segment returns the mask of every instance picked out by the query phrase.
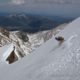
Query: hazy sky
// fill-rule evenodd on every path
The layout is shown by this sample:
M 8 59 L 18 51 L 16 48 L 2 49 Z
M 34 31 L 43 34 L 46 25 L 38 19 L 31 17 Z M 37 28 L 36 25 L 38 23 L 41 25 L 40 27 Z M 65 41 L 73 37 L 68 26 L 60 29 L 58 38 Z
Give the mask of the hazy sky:
M 4 13 L 9 12 L 7 13 L 14 12 L 19 12 L 17 13 L 24 12 L 29 13 L 33 14 L 33 13 L 37 14 L 48 15 L 53 15 L 67 17 L 76 17 L 80 16 L 80 0 L 0 0 L 0 11 L 1 13 L 6 12 Z

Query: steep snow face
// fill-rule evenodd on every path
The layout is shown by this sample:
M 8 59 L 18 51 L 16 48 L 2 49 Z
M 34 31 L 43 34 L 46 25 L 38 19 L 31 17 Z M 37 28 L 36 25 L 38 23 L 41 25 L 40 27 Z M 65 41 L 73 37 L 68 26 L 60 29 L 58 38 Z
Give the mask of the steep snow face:
M 0 57 L 1 61 L 6 61 L 7 58 L 13 50 L 13 46 L 14 48 L 13 44 L 8 44 L 10 45 L 6 45 L 0 48 Z
M 6 59 L 10 58 L 10 60 L 14 60 L 10 63 L 12 63 L 22 58 L 22 56 L 20 56 L 20 54 L 16 52 L 16 51 L 15 47 L 13 43 L 9 44 L 4 45 L 6 46 L 0 47 L 0 62 L 9 63 L 9 60 Z M 14 58 L 11 59 L 12 56 L 9 55 L 15 55 Z M 14 52 L 14 54 L 11 53 Z
M 80 80 L 80 32 L 79 28 L 80 24 L 80 18 L 77 19 L 68 25 L 67 26 L 67 27 L 56 35 L 52 37 L 52 38 L 37 49 L 37 50 L 25 57 L 21 60 L 9 66 L 6 66 L 6 69 L 4 65 L 2 66 L 1 64 L 0 69 L 0 79 L 3 80 L 27 80 L 25 79 L 30 80 Z M 55 40 L 55 36 L 63 36 L 65 40 L 63 44 L 59 45 L 58 41 Z
M 0 46 L 3 46 L 7 44 L 13 43 L 16 49 L 16 53 L 20 53 L 18 54 L 22 55 L 22 57 L 30 53 L 40 46 L 42 44 L 48 40 L 62 29 L 63 29 L 66 24 L 63 24 L 61 25 L 56 28 L 52 30 L 49 30 L 36 33 L 32 34 L 31 34 L 24 32 L 18 31 L 14 31 L 10 32 L 5 29 L 1 28 L 0 29 Z

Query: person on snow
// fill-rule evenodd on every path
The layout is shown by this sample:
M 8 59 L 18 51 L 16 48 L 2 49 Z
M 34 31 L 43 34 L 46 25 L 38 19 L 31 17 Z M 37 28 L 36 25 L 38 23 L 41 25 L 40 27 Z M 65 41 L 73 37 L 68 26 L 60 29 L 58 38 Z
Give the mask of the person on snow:
M 60 45 L 64 42 L 64 37 L 60 36 L 54 38 L 59 42 L 59 46 Z

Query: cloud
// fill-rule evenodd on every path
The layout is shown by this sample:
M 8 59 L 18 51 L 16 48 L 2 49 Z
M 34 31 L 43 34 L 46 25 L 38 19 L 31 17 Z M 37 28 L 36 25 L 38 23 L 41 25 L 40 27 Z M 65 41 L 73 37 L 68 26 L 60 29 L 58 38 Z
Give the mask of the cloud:
M 14 5 L 21 5 L 25 3 L 25 0 L 11 0 L 11 3 Z
M 80 4 L 80 0 L 33 0 L 37 3 L 44 4 Z

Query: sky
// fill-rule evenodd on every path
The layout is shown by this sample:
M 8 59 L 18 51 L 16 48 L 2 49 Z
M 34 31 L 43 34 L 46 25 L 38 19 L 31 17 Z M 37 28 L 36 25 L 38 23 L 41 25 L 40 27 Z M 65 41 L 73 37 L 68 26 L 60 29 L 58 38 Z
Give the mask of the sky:
M 79 17 L 80 15 L 80 0 L 0 0 L 0 13 L 20 13 L 24 12 L 30 14 L 28 13 L 33 14 L 48 15 L 52 16 L 56 16 L 71 17 Z

